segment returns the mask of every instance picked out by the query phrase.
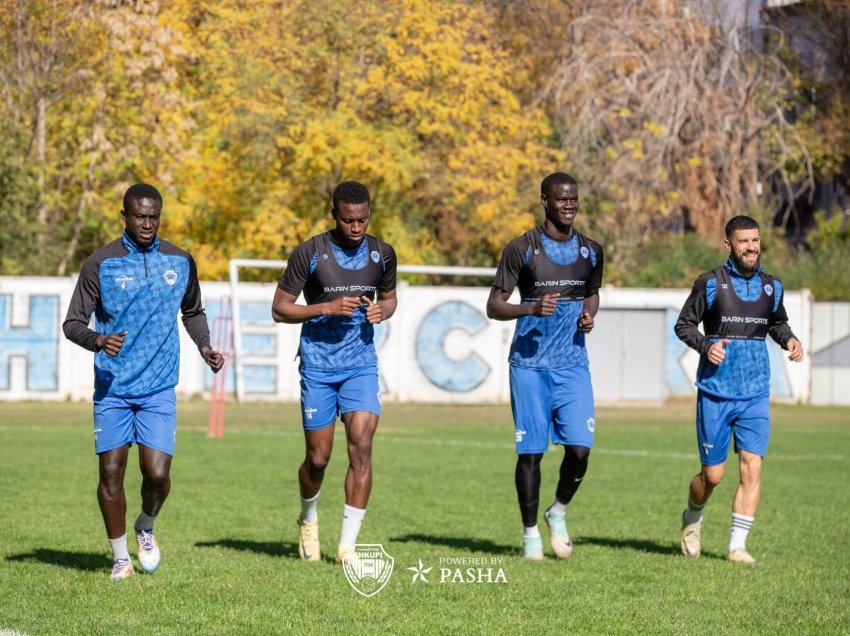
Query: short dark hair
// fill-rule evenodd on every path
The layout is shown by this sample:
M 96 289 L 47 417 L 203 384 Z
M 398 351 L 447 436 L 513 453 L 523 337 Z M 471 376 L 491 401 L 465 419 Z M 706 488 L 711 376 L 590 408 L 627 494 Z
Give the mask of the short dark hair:
M 541 195 L 548 197 L 553 186 L 566 184 L 567 185 L 573 185 L 578 186 L 577 181 L 569 174 L 562 172 L 555 172 L 544 178 L 541 184 Z
M 334 212 L 338 211 L 338 204 L 340 201 L 353 204 L 365 203 L 370 204 L 370 196 L 367 187 L 361 183 L 354 181 L 346 181 L 338 184 L 333 192 L 332 199 Z
M 126 212 L 130 201 L 144 199 L 152 199 L 158 201 L 161 205 L 163 202 L 162 196 L 154 186 L 143 183 L 137 183 L 128 188 L 123 197 L 123 208 Z
M 734 234 L 738 230 L 760 230 L 759 226 L 756 220 L 746 215 L 738 215 L 729 220 L 725 227 L 725 236 L 727 240 L 731 240 Z

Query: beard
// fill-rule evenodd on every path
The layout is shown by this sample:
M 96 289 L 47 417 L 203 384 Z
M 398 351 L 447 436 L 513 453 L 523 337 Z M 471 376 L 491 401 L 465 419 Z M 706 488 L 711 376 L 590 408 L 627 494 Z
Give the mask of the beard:
M 732 259 L 736 267 L 741 274 L 748 276 L 757 273 L 760 263 L 760 253 L 756 254 L 756 259 L 752 265 L 746 263 L 743 259 L 744 255 L 742 254 L 738 254 L 732 253 Z

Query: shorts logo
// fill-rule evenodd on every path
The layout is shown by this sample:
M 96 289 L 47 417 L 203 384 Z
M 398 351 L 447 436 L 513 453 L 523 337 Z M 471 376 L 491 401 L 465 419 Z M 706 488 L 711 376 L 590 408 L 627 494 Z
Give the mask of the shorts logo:
M 721 286 L 722 289 L 728 289 L 728 284 L 724 283 L 722 283 Z
M 165 272 L 163 276 L 165 281 L 168 285 L 172 286 L 176 283 L 178 279 L 178 275 L 176 271 L 172 269 Z
M 589 418 L 586 423 L 588 429 L 591 433 L 595 431 L 595 419 L 593 418 Z
M 328 255 L 327 253 L 323 253 L 322 256 L 323 259 L 328 259 Z
M 372 251 L 370 255 L 371 258 L 373 262 L 377 264 L 379 262 L 380 258 L 380 254 L 376 251 Z
M 129 276 L 123 275 L 125 276 L 120 276 L 115 279 L 116 283 L 120 282 L 122 284 L 120 285 L 122 289 L 126 289 L 126 282 L 129 282 L 134 280 L 133 276 Z
M 307 420 L 312 420 L 313 413 L 317 412 L 317 409 L 308 407 L 304 409 L 304 413 Z
M 515 439 L 516 443 L 521 443 L 524 435 L 527 433 L 525 430 L 516 430 L 515 433 Z
M 771 296 L 773 292 L 773 287 L 770 285 L 768 284 L 764 286 L 764 290 L 768 296 Z
M 539 255 L 540 251 L 539 249 L 535 249 L 534 252 L 535 255 Z
M 589 251 L 587 247 L 582 246 L 580 249 L 581 255 L 586 259 L 587 259 L 589 255 Z
M 381 591 L 387 584 L 392 574 L 394 565 L 394 558 L 384 550 L 382 544 L 355 544 L 353 551 L 343 559 L 342 565 L 345 576 L 352 588 L 363 596 L 370 597 Z

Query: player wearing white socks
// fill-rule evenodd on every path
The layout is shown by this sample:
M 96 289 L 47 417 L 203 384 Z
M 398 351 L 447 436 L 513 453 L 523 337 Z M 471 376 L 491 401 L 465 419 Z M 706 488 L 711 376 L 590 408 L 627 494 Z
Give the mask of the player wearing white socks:
M 302 509 L 298 521 L 300 558 L 310 561 L 320 560 L 320 545 L 316 505 L 333 445 L 336 420 L 341 415 L 345 427 L 349 465 L 345 480 L 345 502 L 342 532 L 337 555 L 338 563 L 353 551 L 372 487 L 372 443 L 380 415 L 380 394 L 373 326 L 393 316 L 396 308 L 396 255 L 391 246 L 366 233 L 370 218 L 370 197 L 366 186 L 356 182 L 343 182 L 334 189 L 332 214 L 335 229 L 309 239 L 295 248 L 274 297 L 272 312 L 275 321 L 302 325 L 299 349 L 300 362 L 302 422 L 305 431 L 306 453 L 298 472 Z M 307 305 L 295 303 L 302 291 Z
M 747 551 L 745 543 L 759 506 L 761 470 L 770 435 L 770 364 L 765 340 L 768 335 L 789 353 L 789 360 L 800 362 L 803 358 L 803 347 L 791 330 L 783 303 L 783 287 L 781 281 L 762 271 L 760 263 L 760 235 L 758 223 L 748 216 L 736 216 L 725 227 L 725 244 L 729 257 L 725 265 L 702 275 L 696 281 L 675 325 L 676 336 L 700 354 L 696 383 L 698 387 L 696 425 L 701 471 L 691 479 L 687 507 L 682 516 L 680 548 L 685 557 L 700 557 L 702 511 L 713 491 L 723 478 L 730 443 L 734 437 L 734 447 L 739 456 L 739 482 L 733 502 L 732 528 L 727 556 L 730 561 L 751 564 L 757 561 Z M 701 322 L 705 336 L 697 329 Z

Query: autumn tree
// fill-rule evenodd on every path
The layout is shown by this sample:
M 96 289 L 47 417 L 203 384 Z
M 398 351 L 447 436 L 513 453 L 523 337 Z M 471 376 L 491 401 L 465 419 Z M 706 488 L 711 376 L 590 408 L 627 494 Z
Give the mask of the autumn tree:
M 179 232 L 203 230 L 203 243 L 197 246 L 200 267 L 207 275 L 224 276 L 229 256 L 282 257 L 305 236 L 329 227 L 330 193 L 339 179 L 357 179 L 367 184 L 373 193 L 374 230 L 395 245 L 402 262 L 493 264 L 506 238 L 534 224 L 539 178 L 559 166 L 559 152 L 546 145 L 551 134 L 544 112 L 518 100 L 513 88 L 528 80 L 522 64 L 493 37 L 492 18 L 483 8 L 458 3 L 397 0 L 379 3 L 311 2 L 170 3 L 168 20 L 191 26 L 183 35 L 193 39 L 196 63 L 184 79 L 184 94 L 192 95 L 195 130 L 189 158 L 178 168 Z
M 659 0 L 643 3 L 596 2 L 585 5 L 580 16 L 570 22 L 563 53 L 542 95 L 550 105 L 561 132 L 563 146 L 587 185 L 597 213 L 593 220 L 597 232 L 611 246 L 610 257 L 615 270 L 624 271 L 640 250 L 659 233 L 692 229 L 705 238 L 716 238 L 729 217 L 761 206 L 766 183 L 775 178 L 795 192 L 812 186 L 812 172 L 802 140 L 787 118 L 786 103 L 793 78 L 778 56 L 753 51 L 749 41 L 697 9 L 702 5 Z M 804 158 L 792 180 L 788 161 Z
M 115 234 L 122 191 L 135 180 L 153 180 L 168 188 L 172 164 L 179 161 L 184 142 L 181 109 L 182 98 L 174 89 L 175 63 L 182 55 L 172 30 L 157 23 L 158 3 L 150 1 L 124 2 L 117 0 L 85 1 L 19 0 L 0 10 L 0 74 L 4 99 L 0 104 L 0 116 L 16 146 L 16 168 L 24 188 L 33 193 L 26 203 L 15 207 L 20 231 L 35 233 L 35 240 L 11 241 L 19 252 L 17 268 L 32 274 L 64 274 L 78 266 L 81 259 Z

